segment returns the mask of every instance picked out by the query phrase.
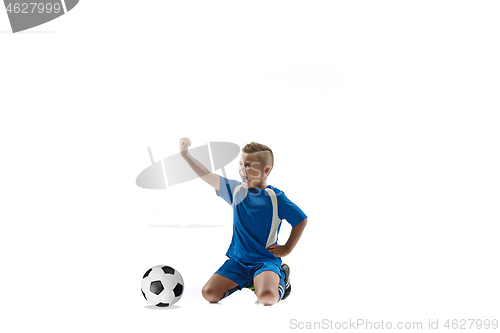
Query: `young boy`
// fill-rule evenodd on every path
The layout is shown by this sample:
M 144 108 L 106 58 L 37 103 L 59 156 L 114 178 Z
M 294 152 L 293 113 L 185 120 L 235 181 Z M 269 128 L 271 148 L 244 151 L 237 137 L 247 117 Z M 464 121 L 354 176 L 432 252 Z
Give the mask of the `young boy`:
M 188 138 L 181 138 L 180 143 L 180 153 L 194 171 L 206 182 L 215 188 L 217 194 L 233 207 L 233 234 L 231 243 L 226 255 L 229 259 L 219 268 L 202 289 L 203 298 L 215 304 L 235 291 L 244 288 L 253 289 L 260 303 L 266 305 L 272 305 L 288 296 L 291 290 L 291 286 L 289 282 L 289 266 L 281 263 L 281 258 L 287 255 L 292 251 L 299 239 L 307 222 L 307 216 L 278 189 L 265 183 L 273 167 L 274 158 L 271 149 L 264 145 L 253 142 L 242 149 L 239 171 L 242 181 L 230 180 L 210 172 L 198 161 L 189 154 L 188 147 L 192 144 Z M 288 240 L 285 245 L 277 245 L 277 238 L 282 219 L 286 219 L 293 227 Z

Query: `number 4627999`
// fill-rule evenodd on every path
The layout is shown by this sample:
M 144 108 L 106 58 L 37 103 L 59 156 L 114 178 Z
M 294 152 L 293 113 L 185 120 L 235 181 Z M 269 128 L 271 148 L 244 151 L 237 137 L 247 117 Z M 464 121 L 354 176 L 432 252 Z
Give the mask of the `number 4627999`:
M 469 320 L 461 319 L 456 319 L 452 320 L 448 319 L 443 326 L 448 329 L 478 329 L 476 330 L 483 329 L 496 329 L 500 326 L 497 319 L 490 320 L 488 319 L 467 319 Z
M 61 4 L 57 3 L 51 4 L 53 3 L 9 3 L 6 9 L 8 13 L 24 14 L 37 13 L 41 14 L 44 13 L 59 13 L 62 9 Z

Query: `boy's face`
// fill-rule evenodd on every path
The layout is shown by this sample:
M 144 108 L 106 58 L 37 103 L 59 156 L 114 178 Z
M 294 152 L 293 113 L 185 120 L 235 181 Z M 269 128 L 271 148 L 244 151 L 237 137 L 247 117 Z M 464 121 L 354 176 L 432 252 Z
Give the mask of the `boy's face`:
M 268 172 L 268 168 L 260 162 L 258 157 L 258 153 L 242 153 L 239 164 L 239 173 L 241 177 L 243 183 L 247 183 L 248 188 L 260 187 L 262 183 L 265 179 L 266 171 Z

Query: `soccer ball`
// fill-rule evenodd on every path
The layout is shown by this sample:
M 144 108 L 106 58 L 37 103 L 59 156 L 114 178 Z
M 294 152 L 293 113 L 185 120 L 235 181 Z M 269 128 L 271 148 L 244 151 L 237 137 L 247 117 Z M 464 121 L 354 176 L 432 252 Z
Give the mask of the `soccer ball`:
M 142 279 L 141 288 L 142 293 L 145 299 L 152 304 L 159 307 L 167 307 L 172 305 L 180 299 L 183 293 L 184 285 L 183 279 L 180 273 L 171 267 L 163 265 L 158 265 L 146 271 Z

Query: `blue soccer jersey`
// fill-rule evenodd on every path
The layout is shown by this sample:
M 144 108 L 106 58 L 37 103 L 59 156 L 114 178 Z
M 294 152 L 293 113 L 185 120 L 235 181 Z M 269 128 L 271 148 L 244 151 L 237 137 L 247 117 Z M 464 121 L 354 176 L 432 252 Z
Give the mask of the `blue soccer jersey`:
M 272 254 L 267 248 L 272 244 L 276 244 L 282 220 L 285 219 L 293 228 L 307 218 L 301 209 L 288 199 L 283 192 L 271 185 L 263 189 L 245 189 L 240 181 L 230 180 L 220 176 L 220 189 L 217 194 L 233 207 L 233 233 L 232 240 L 226 255 L 243 263 L 255 264 L 271 260 L 281 266 L 281 259 Z

